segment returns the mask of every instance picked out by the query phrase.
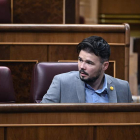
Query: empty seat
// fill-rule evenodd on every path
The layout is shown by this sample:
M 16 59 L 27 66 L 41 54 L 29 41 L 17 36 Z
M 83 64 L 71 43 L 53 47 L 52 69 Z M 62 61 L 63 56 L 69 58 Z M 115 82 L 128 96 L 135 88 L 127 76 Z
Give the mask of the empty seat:
M 58 74 L 67 72 L 72 71 L 76 71 L 78 70 L 78 66 L 77 63 L 57 63 L 59 62 L 54 63 L 48 62 L 49 63 L 45 62 L 43 63 L 44 62 L 40 63 L 39 63 L 35 65 L 32 76 L 31 91 L 30 98 L 30 102 L 32 102 L 39 103 L 42 99 L 44 95 L 47 91 L 51 83 L 54 76 Z
M 0 66 L 0 103 L 14 103 L 15 101 L 15 93 L 14 91 L 12 78 L 10 69 L 8 67 Z
M 10 1 L 6 0 L 0 0 L 0 23 L 11 23 L 11 8 Z

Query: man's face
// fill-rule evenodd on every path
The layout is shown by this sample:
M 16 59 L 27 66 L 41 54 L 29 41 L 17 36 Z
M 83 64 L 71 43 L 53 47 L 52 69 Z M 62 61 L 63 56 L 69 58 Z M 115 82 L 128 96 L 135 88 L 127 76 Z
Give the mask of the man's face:
M 101 61 L 100 57 L 97 56 L 93 53 L 89 53 L 85 51 L 81 50 L 79 54 L 78 61 L 78 67 L 81 80 L 85 81 L 87 83 L 93 83 L 98 79 L 104 75 L 104 71 L 108 68 L 109 62 L 107 61 L 103 63 L 101 63 Z

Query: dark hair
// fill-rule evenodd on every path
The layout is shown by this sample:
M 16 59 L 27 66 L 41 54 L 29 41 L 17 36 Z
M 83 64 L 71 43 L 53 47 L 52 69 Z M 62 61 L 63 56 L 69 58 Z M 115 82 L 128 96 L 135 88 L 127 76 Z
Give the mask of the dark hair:
M 86 38 L 80 43 L 79 43 L 77 47 L 77 51 L 79 54 L 81 50 L 83 50 L 90 53 L 94 53 L 95 55 L 100 57 L 103 62 L 105 61 L 109 61 L 110 53 L 110 47 L 108 43 L 102 38 L 98 36 L 91 36 L 87 38 Z

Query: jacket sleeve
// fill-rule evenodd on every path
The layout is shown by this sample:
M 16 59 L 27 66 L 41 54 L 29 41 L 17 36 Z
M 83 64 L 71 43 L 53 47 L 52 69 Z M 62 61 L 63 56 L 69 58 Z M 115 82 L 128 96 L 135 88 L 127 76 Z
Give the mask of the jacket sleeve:
M 39 103 L 59 103 L 60 101 L 60 89 L 61 91 L 60 86 L 60 80 L 59 76 L 55 76 L 47 92 L 43 97 L 42 101 Z

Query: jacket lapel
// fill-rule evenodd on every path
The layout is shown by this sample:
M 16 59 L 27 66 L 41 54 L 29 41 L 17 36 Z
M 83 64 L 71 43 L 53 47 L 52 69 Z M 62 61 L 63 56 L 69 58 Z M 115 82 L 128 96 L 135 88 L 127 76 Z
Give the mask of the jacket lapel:
M 106 76 L 107 80 L 108 94 L 109 99 L 109 103 L 117 103 L 117 98 L 115 86 L 112 81 L 108 76 Z M 111 91 L 110 87 L 114 87 L 113 88 Z
M 81 80 L 79 76 L 79 71 L 76 77 L 76 89 L 78 98 L 80 103 L 85 103 L 85 83 Z
M 85 83 L 81 80 L 79 76 L 79 71 L 76 76 L 76 89 L 78 98 L 80 103 L 85 103 Z M 107 80 L 108 91 L 109 103 L 117 103 L 117 98 L 115 86 L 112 81 L 108 76 L 106 76 Z M 113 87 L 113 90 L 110 89 L 110 87 Z

